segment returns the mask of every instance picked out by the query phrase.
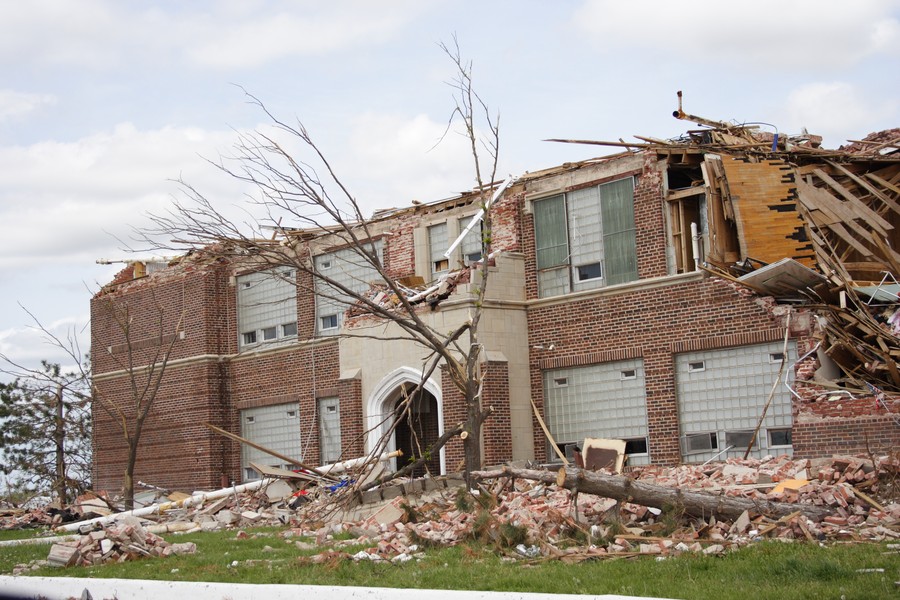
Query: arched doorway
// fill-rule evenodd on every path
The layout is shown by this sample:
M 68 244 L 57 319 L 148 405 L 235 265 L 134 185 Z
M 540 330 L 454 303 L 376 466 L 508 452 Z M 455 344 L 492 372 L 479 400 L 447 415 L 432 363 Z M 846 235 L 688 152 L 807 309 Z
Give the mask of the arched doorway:
M 403 449 L 404 459 L 391 461 L 394 469 L 402 467 L 409 456 L 418 456 L 419 452 L 414 452 L 416 436 L 419 441 L 418 446 L 423 449 L 443 433 L 443 410 L 441 389 L 436 380 L 429 379 L 424 382 L 421 398 L 412 400 L 410 416 L 404 421 L 399 422 L 391 436 L 386 450 Z M 366 402 L 366 416 L 368 433 L 366 443 L 367 450 L 371 451 L 381 438 L 386 435 L 396 421 L 398 407 L 403 401 L 404 396 L 411 392 L 421 379 L 421 371 L 406 367 L 401 367 L 386 375 L 376 386 Z M 438 455 L 430 457 L 429 468 L 434 475 L 445 472 L 444 452 L 442 449 Z
M 400 396 L 396 401 L 394 412 L 396 425 L 394 433 L 394 447 L 403 452 L 403 458 L 398 463 L 398 468 L 425 455 L 427 459 L 425 464 L 415 469 L 411 475 L 415 477 L 422 477 L 427 471 L 433 475 L 440 474 L 440 454 L 428 455 L 427 451 L 439 436 L 439 425 L 437 415 L 437 402 L 433 395 L 427 391 L 421 390 L 414 393 L 414 386 L 409 384 L 400 389 Z

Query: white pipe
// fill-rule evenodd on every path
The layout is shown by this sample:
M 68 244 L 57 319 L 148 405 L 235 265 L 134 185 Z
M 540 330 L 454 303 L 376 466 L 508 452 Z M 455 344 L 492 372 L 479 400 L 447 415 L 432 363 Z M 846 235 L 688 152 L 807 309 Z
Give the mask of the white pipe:
M 57 531 L 75 531 L 86 525 L 103 524 L 108 524 L 127 516 L 141 517 L 164 512 L 176 508 L 187 507 L 199 504 L 209 500 L 213 500 L 248 491 L 254 491 L 272 483 L 276 479 L 263 479 L 214 491 L 196 493 L 189 497 L 181 500 L 155 504 L 129 511 L 68 524 L 56 528 Z
M 9 540 L 0 541 L 0 547 L 20 546 L 29 545 L 46 545 L 65 542 L 76 541 L 80 540 L 81 535 L 73 534 L 74 535 L 57 536 L 34 538 L 28 538 Z
M 340 473 L 365 464 L 370 460 L 370 457 L 362 457 L 354 459 L 322 466 L 316 468 L 324 473 Z M 393 458 L 402 456 L 402 450 L 397 450 L 392 452 L 384 453 L 376 459 L 379 462 L 387 462 Z
M 498 199 L 506 189 L 516 181 L 518 177 L 510 175 L 494 193 L 486 205 L 475 214 L 469 224 L 452 244 L 444 254 L 444 257 L 449 259 L 452 253 L 465 237 L 483 217 L 486 209 L 490 207 L 494 201 Z
M 700 236 L 699 236 L 697 223 L 691 222 L 690 226 L 692 241 L 692 246 L 693 258 L 695 265 L 695 270 L 699 269 L 700 255 Z
M 248 491 L 255 491 L 273 483 L 276 479 L 265 478 L 260 480 L 209 492 L 198 492 L 187 498 L 177 501 L 154 504 L 134 510 L 67 524 L 56 528 L 57 531 L 75 531 L 86 525 L 103 524 L 108 524 L 127 516 L 139 517 L 162 513 L 172 509 L 193 506 L 209 500 L 213 500 Z M 340 472 L 365 463 L 370 457 L 364 457 L 316 468 L 320 471 L 325 472 L 335 469 L 335 472 Z M 379 463 L 398 456 L 402 456 L 402 452 L 398 451 L 382 454 L 378 459 Z

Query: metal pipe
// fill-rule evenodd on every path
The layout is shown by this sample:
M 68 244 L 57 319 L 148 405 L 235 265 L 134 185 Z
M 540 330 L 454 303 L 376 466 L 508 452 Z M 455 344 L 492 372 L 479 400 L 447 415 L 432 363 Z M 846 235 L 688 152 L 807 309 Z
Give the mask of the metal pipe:
M 324 473 L 340 473 L 364 465 L 372 459 L 367 456 L 340 462 L 338 462 L 318 467 L 318 469 Z M 395 451 L 384 453 L 377 458 L 377 462 L 386 462 L 392 459 L 403 455 L 402 450 L 395 450 Z
M 484 215 L 486 210 L 502 195 L 504 191 L 518 179 L 518 177 L 510 175 L 494 193 L 486 205 L 475 214 L 470 222 L 467 226 L 454 242 L 450 246 L 443 256 L 449 259 L 453 251 L 460 245 L 467 234 L 480 222 Z
M 141 508 L 64 525 L 55 529 L 59 531 L 76 531 L 85 526 L 91 526 L 95 524 L 105 525 L 127 516 L 139 517 L 162 513 L 172 509 L 193 506 L 209 500 L 213 500 L 248 491 L 254 491 L 273 483 L 276 479 L 262 479 L 260 480 L 209 492 L 200 492 L 181 500 L 150 505 Z

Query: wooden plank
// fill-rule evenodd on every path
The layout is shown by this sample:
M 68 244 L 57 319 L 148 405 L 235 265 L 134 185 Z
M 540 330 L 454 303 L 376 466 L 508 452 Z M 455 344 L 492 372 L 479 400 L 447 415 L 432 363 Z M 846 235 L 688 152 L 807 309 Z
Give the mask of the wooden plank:
M 292 479 L 317 482 L 321 479 L 314 476 L 277 467 L 271 467 L 252 462 L 248 465 L 254 469 L 264 477 L 284 479 Z
M 716 161 L 707 157 L 704 162 L 700 164 L 702 174 L 708 191 L 707 198 L 707 209 L 710 247 L 708 252 L 711 258 L 716 261 L 724 261 L 729 248 L 726 242 L 729 232 L 729 228 L 725 218 L 723 203 L 723 198 L 719 191 L 718 182 L 709 163 Z
M 850 171 L 842 165 L 828 161 L 834 168 L 838 169 L 861 187 L 866 190 L 891 208 L 900 215 L 900 206 L 889 197 L 863 179 Z M 888 230 L 894 228 L 888 223 L 882 219 L 881 220 L 888 226 Z
M 671 191 L 673 190 L 670 190 L 666 197 L 666 201 L 670 202 L 679 200 L 687 197 L 691 197 L 705 194 L 705 188 L 700 186 Z
M 801 181 L 797 185 L 797 191 L 801 201 L 808 207 L 812 206 L 827 211 L 836 217 L 836 221 L 828 226 L 848 242 L 847 243 L 858 249 L 867 257 L 872 256 L 872 252 L 860 244 L 856 239 L 851 240 L 852 236 L 844 237 L 847 231 L 844 225 L 848 226 L 864 241 L 874 244 L 870 231 L 856 221 L 856 216 L 850 207 L 842 203 L 826 190 L 809 185 Z
M 820 169 L 813 172 L 818 177 L 845 198 L 852 208 L 852 211 L 858 213 L 857 216 L 865 220 L 875 229 L 884 234 L 894 227 L 881 217 L 839 182 L 835 180 L 822 170 Z
M 882 257 L 889 262 L 891 268 L 890 269 L 895 276 L 900 276 L 900 255 L 890 247 L 888 243 L 884 239 L 879 236 L 874 236 L 874 240 L 876 247 L 882 252 Z
M 896 186 L 890 182 L 882 178 L 874 173 L 867 173 L 865 177 L 875 182 L 893 192 L 900 195 L 900 187 Z

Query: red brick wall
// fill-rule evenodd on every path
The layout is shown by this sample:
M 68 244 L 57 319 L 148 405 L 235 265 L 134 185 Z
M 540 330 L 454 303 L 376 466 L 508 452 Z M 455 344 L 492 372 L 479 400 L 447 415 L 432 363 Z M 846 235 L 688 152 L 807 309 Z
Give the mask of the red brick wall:
M 801 398 L 794 401 L 794 416 L 793 443 L 795 456 L 810 457 L 837 454 L 852 454 L 865 453 L 884 454 L 900 446 L 900 396 L 880 394 L 876 395 L 858 395 L 854 397 L 847 393 L 828 390 L 811 384 L 797 386 Z M 815 365 L 815 361 L 809 360 L 810 365 Z
M 224 425 L 222 400 L 219 394 L 221 375 L 217 363 L 209 362 L 188 367 L 167 369 L 141 436 L 134 478 L 150 484 L 184 492 L 220 486 L 223 474 L 230 466 L 227 455 L 228 449 L 203 423 L 210 422 L 220 426 Z M 98 392 L 94 403 L 94 489 L 121 490 L 127 455 L 127 444 L 116 420 L 102 409 L 104 399 L 114 398 L 118 407 L 122 409 L 129 423 L 134 412 L 129 391 L 130 377 L 122 377 L 112 380 L 101 380 L 95 383 Z M 143 387 L 144 382 L 138 379 L 138 386 Z
M 512 456 L 512 443 L 508 366 L 507 362 L 488 362 L 483 365 L 484 378 L 482 406 L 487 407 L 493 407 L 493 412 L 484 424 L 483 433 L 483 460 L 485 465 L 495 465 L 509 460 Z
M 490 361 L 482 365 L 484 376 L 482 407 L 493 406 L 494 413 L 485 421 L 483 428 L 482 458 L 484 465 L 498 464 L 509 460 L 512 456 L 508 368 L 507 363 Z M 444 428 L 452 428 L 468 419 L 463 395 L 452 382 L 444 369 L 442 369 L 442 388 Z M 462 470 L 465 458 L 463 442 L 456 436 L 445 447 L 445 460 L 447 472 L 457 472 Z
M 444 429 L 449 428 L 465 422 L 467 418 L 465 402 L 462 394 L 453 383 L 445 368 L 441 368 L 441 380 Z M 451 439 L 445 446 L 445 465 L 448 472 L 460 472 L 464 465 L 465 456 L 463 446 L 463 442 L 458 436 Z
M 776 320 L 757 302 L 735 292 L 732 286 L 718 279 L 709 278 L 664 287 L 589 298 L 562 304 L 528 309 L 532 396 L 543 411 L 542 370 L 640 357 L 644 360 L 651 459 L 656 463 L 679 463 L 677 407 L 675 392 L 674 358 L 677 352 L 751 344 L 782 339 L 783 331 Z M 546 440 L 535 422 L 535 447 L 538 459 L 546 456 Z
M 317 398 L 341 395 L 338 384 L 339 368 L 336 339 L 329 339 L 323 343 L 304 347 L 292 347 L 279 351 L 262 353 L 248 358 L 241 357 L 231 363 L 231 402 L 236 411 L 252 407 L 293 402 L 297 403 L 299 412 L 299 432 L 304 455 L 300 459 L 309 466 L 320 465 Z M 239 448 L 236 458 L 239 462 Z

